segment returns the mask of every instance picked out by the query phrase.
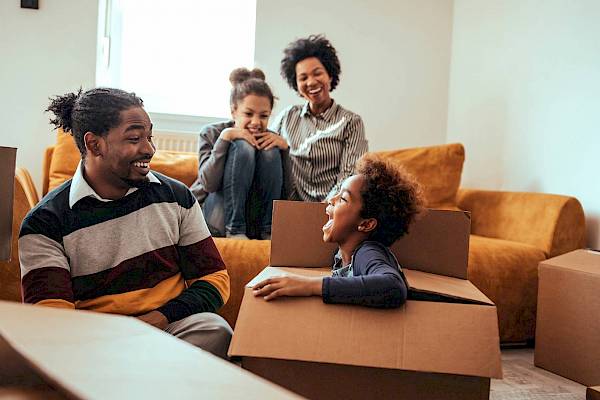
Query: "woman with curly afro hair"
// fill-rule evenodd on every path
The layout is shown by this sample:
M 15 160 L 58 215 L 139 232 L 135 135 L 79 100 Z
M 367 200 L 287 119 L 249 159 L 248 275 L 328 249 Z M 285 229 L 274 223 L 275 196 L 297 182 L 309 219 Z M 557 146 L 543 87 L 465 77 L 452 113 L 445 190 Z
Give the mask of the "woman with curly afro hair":
M 324 303 L 341 303 L 383 308 L 400 307 L 407 298 L 408 286 L 397 260 L 388 247 L 407 232 L 411 224 L 422 209 L 423 200 L 420 188 L 410 175 L 387 161 L 369 155 L 361 159 L 357 167 L 357 173 L 344 181 L 339 192 L 329 200 L 326 212 L 329 218 L 323 229 L 323 241 L 337 243 L 340 249 L 334 258 L 332 276 L 314 278 L 298 276 L 273 277 L 254 286 L 254 295 L 269 300 L 282 296 L 322 296 Z
M 290 148 L 291 173 L 294 184 L 288 197 L 293 200 L 312 201 L 323 201 L 338 192 L 343 180 L 354 173 L 354 166 L 358 158 L 368 150 L 368 146 L 361 117 L 337 104 L 329 95 L 337 87 L 341 70 L 340 63 L 335 48 L 323 35 L 312 35 L 290 43 L 284 51 L 284 57 L 281 62 L 281 74 L 291 88 L 297 92 L 305 100 L 304 104 L 288 106 L 274 120 L 271 129 L 281 134 L 286 140 Z

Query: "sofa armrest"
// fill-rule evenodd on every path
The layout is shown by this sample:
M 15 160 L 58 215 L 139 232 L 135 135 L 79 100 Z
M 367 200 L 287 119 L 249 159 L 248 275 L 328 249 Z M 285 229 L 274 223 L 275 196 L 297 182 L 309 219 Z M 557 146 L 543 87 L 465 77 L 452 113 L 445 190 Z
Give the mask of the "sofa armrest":
M 552 257 L 585 246 L 585 219 L 583 209 L 579 201 L 573 197 L 558 195 L 537 193 L 492 191 L 473 189 L 460 189 L 457 198 L 458 206 L 462 209 L 471 212 L 471 232 L 478 235 L 514 241 L 532 245 L 544 251 L 547 257 Z
M 28 204 L 27 205 L 29 209 L 33 208 L 40 200 L 37 191 L 30 174 L 27 169 L 23 168 L 16 168 L 15 174 L 15 178 L 18 183 L 23 191 Z
M 42 173 L 42 196 L 44 196 L 48 193 L 49 185 L 49 179 L 50 167 L 55 147 L 56 146 L 50 146 L 45 149 L 43 160 Z

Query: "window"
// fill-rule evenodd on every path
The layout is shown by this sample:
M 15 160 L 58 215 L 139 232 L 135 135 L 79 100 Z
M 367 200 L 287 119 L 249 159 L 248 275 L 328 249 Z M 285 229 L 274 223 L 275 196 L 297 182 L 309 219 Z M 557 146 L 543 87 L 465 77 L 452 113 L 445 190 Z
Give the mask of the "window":
M 232 69 L 242 66 L 251 67 L 254 63 L 254 49 L 256 6 L 256 0 L 102 0 L 100 4 L 99 44 L 97 78 L 97 85 L 115 87 L 134 92 L 143 98 L 146 110 L 153 114 L 166 116 L 165 120 L 173 120 L 175 115 L 182 115 L 181 120 L 195 121 L 193 116 L 212 117 L 229 117 L 229 95 L 231 87 L 227 78 Z

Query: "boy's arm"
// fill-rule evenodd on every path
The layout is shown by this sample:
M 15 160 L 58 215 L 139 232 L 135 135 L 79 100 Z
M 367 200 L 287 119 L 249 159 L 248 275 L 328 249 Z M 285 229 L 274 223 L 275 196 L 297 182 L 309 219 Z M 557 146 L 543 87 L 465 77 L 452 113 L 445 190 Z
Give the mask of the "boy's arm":
M 356 304 L 373 307 L 384 308 L 398 307 L 406 301 L 407 293 L 407 288 L 396 266 L 392 264 L 383 250 L 378 247 L 365 247 L 358 250 L 353 260 L 354 277 L 326 277 L 323 281 L 323 302 L 328 303 Z

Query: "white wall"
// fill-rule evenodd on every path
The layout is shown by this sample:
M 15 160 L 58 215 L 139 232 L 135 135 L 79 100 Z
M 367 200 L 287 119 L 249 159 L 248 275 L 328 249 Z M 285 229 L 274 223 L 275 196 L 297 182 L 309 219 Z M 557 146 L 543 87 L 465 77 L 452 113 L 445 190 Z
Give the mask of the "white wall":
M 40 10 L 22 9 L 18 0 L 2 0 L 0 5 L 0 119 L 2 126 L 0 133 L 0 145 L 18 147 L 17 165 L 27 167 L 40 191 L 41 187 L 42 157 L 45 148 L 55 142 L 55 135 L 48 123 L 50 114 L 44 113 L 49 103 L 48 97 L 75 90 L 82 86 L 86 88 L 93 87 L 95 79 L 96 45 L 98 0 L 60 0 L 40 1 Z
M 532 191 L 573 195 L 581 201 L 587 216 L 588 245 L 600 249 L 600 155 L 600 18 L 600 2 L 594 0 L 562 1 L 505 0 L 501 1 L 455 0 L 448 120 L 448 142 L 460 141 L 467 147 L 463 186 L 520 191 Z
M 332 95 L 339 103 L 363 117 L 371 150 L 390 149 L 444 143 L 446 138 L 447 106 L 451 33 L 452 29 L 452 0 L 327 0 L 282 1 L 276 0 L 258 0 L 256 22 L 256 63 L 263 69 L 279 100 L 276 112 L 287 105 L 300 103 L 301 99 L 289 88 L 280 75 L 279 67 L 285 46 L 297 38 L 323 32 L 337 49 L 342 69 L 340 83 Z

